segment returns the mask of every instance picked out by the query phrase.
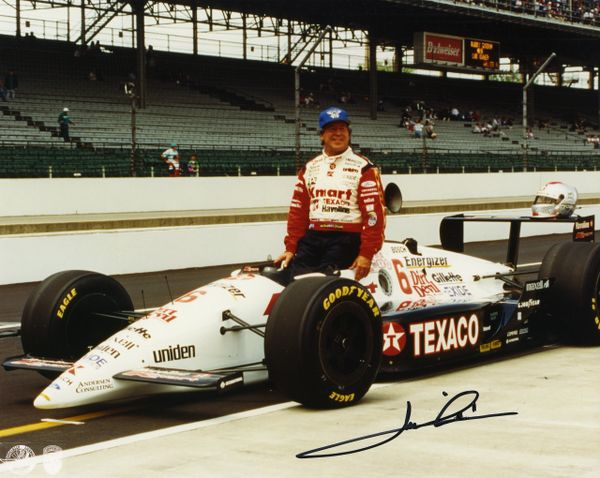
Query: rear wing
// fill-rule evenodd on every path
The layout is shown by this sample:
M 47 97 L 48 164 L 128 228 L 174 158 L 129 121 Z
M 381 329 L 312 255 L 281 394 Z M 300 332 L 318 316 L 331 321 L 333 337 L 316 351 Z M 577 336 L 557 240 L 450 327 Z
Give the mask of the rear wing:
M 572 240 L 578 242 L 595 242 L 595 216 L 578 216 L 566 218 L 544 218 L 524 216 L 520 217 L 480 216 L 466 216 L 462 214 L 444 217 L 440 225 L 440 238 L 443 249 L 456 252 L 464 252 L 464 222 L 505 222 L 510 223 L 510 230 L 506 260 L 506 264 L 515 267 L 518 261 L 521 223 L 544 223 L 548 224 L 565 223 L 573 223 L 573 229 Z

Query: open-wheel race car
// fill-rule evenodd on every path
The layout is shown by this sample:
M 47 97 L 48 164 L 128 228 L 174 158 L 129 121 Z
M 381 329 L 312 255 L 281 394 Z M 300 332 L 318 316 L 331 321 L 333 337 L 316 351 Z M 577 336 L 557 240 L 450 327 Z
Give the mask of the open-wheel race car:
M 332 275 L 307 274 L 284 285 L 280 272 L 267 265 L 245 267 L 220 280 L 201 286 L 153 310 L 135 311 L 127 291 L 113 278 L 93 272 L 72 270 L 56 273 L 39 284 L 28 299 L 22 315 L 21 332 L 24 355 L 5 360 L 5 369 L 34 369 L 54 380 L 34 399 L 37 408 L 62 408 L 156 393 L 202 389 L 223 392 L 257 381 L 269 379 L 291 399 L 310 407 L 335 408 L 357 403 L 368 390 L 379 372 L 396 372 L 508 351 L 549 340 L 600 344 L 600 245 L 594 244 L 594 217 L 551 220 L 574 222 L 574 240 L 556 244 L 548 250 L 533 280 L 525 280 L 517 265 L 520 226 L 524 222 L 546 220 L 534 218 L 467 217 L 461 215 L 444 218 L 440 228 L 442 248 L 424 247 L 411 240 L 401 242 L 387 241 L 374 258 L 370 275 L 357 283 L 349 270 Z M 496 263 L 462 254 L 465 221 L 510 221 L 511 229 L 506 263 Z

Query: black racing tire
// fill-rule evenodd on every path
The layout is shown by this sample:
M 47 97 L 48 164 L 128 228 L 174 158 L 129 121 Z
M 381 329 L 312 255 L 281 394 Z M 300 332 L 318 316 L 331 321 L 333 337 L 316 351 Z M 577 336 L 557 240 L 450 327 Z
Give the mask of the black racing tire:
M 368 290 L 358 282 L 347 279 L 328 276 L 303 278 L 292 282 L 279 297 L 267 321 L 265 337 L 265 356 L 270 378 L 276 387 L 285 393 L 291 399 L 311 408 L 339 408 L 357 403 L 369 389 L 377 375 L 382 353 L 382 335 L 380 311 Z
M 543 304 L 545 312 L 555 321 L 556 329 L 564 341 L 573 343 L 600 345 L 600 244 L 586 243 L 563 242 L 553 245 L 545 254 L 539 274 L 539 278 L 554 278 L 553 284 L 543 296 Z
M 127 325 L 126 321 L 100 316 L 96 314 L 134 310 L 130 296 L 120 283 L 114 279 L 105 275 L 89 271 L 71 270 L 53 274 L 40 283 L 29 296 L 23 311 L 21 321 L 21 334 L 23 349 L 26 354 L 42 357 L 74 360 L 84 355 L 87 351 Z

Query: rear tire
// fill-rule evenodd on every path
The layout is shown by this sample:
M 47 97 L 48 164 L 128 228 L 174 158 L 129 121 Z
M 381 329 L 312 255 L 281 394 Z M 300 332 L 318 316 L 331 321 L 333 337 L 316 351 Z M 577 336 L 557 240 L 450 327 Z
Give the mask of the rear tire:
M 74 360 L 84 355 L 87 351 L 127 325 L 127 321 L 98 316 L 98 313 L 109 313 L 133 309 L 133 305 L 128 294 L 121 284 L 112 278 L 101 274 L 87 271 L 72 270 L 57 273 L 48 277 L 35 288 L 26 302 L 21 321 L 21 332 L 23 349 L 26 354 L 42 357 Z
M 308 407 L 321 408 L 338 408 L 354 404 L 361 399 L 373 383 L 379 367 L 382 353 L 381 317 L 377 305 L 367 289 L 355 281 L 333 277 L 311 277 L 295 281 L 286 288 L 277 301 L 267 322 L 265 338 L 265 355 L 270 377 L 276 386 L 292 399 Z
M 564 242 L 552 246 L 547 252 L 543 260 L 539 274 L 539 278 L 554 278 L 554 282 L 543 298 L 545 312 L 554 319 L 560 336 L 566 341 L 571 342 L 600 345 L 600 244 Z

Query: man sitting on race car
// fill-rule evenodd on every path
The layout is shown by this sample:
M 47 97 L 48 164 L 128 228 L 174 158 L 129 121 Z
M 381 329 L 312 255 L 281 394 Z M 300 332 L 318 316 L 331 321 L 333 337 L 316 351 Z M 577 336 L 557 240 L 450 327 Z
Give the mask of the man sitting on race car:
M 323 152 L 311 160 L 299 171 L 288 215 L 287 234 L 284 241 L 286 249 L 274 262 L 285 267 L 289 266 L 290 277 L 310 272 L 325 272 L 349 268 L 355 270 L 355 279 L 360 280 L 369 273 L 373 255 L 381 248 L 384 238 L 385 212 L 382 188 L 378 169 L 364 156 L 354 153 L 350 146 L 350 123 L 347 111 L 331 106 L 319 114 L 320 137 L 323 148 Z
M 549 182 L 538 192 L 532 206 L 532 215 L 538 217 L 558 217 L 565 218 L 571 216 L 575 210 L 578 198 L 578 192 L 574 187 L 561 182 Z

